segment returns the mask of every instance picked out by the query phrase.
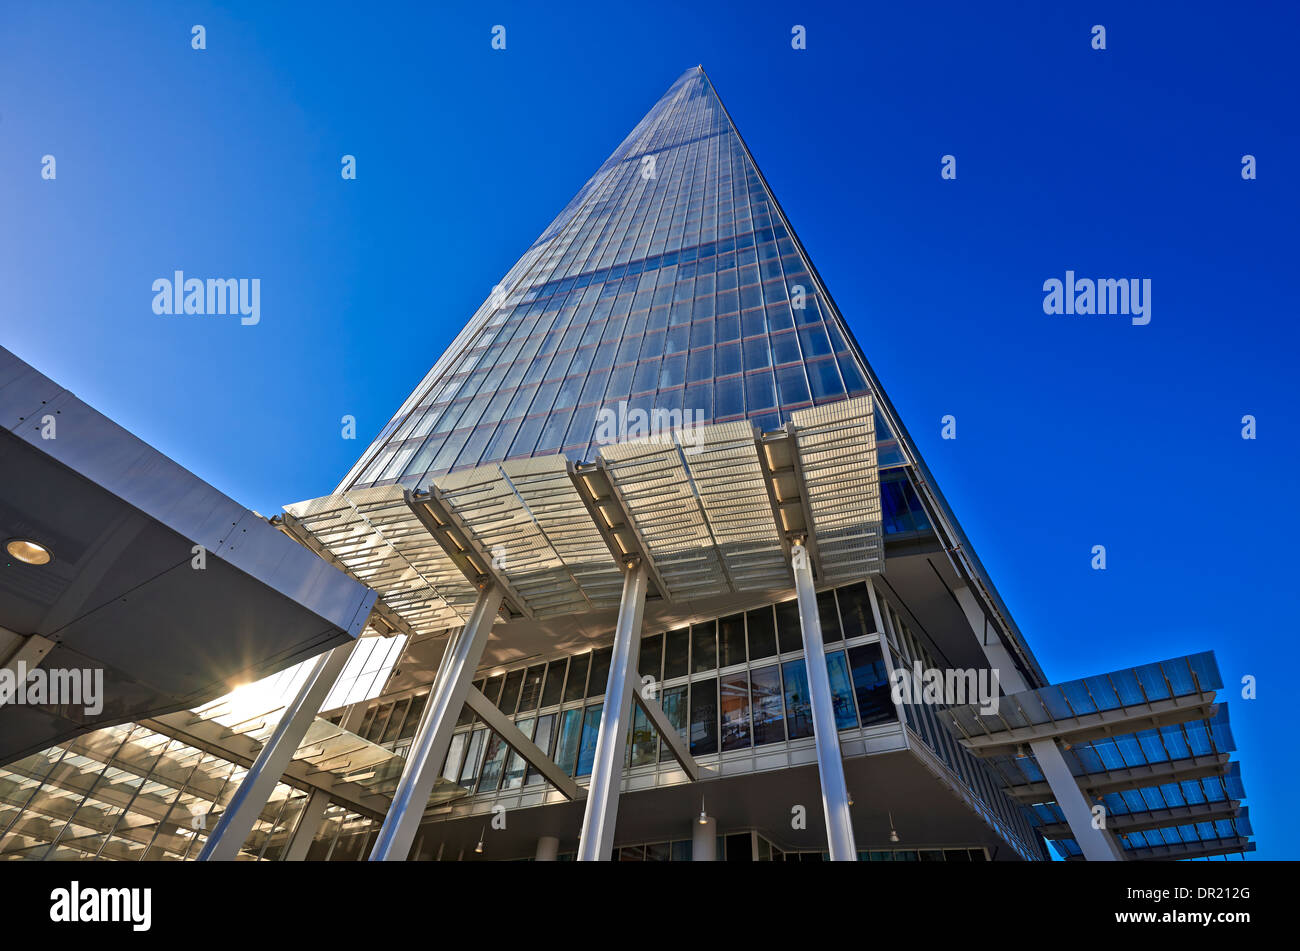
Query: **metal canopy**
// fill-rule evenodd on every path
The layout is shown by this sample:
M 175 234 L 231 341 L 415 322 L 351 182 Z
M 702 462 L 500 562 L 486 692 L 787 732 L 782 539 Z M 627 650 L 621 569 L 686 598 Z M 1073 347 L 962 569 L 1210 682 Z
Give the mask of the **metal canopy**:
M 262 517 L 235 502 L 107 418 L 4 349 L 0 347 L 0 539 L 28 538 L 48 548 L 53 558 L 42 566 L 0 561 L 0 665 L 16 651 L 42 646 L 41 666 L 48 671 L 104 671 L 102 705 L 97 712 L 81 704 L 0 704 L 0 763 L 11 761 L 91 729 L 194 706 L 228 692 L 238 682 L 260 679 L 361 635 L 376 595 L 276 531 Z
M 797 412 L 786 430 L 760 435 L 748 420 L 693 427 L 601 447 L 595 461 L 576 465 L 560 455 L 505 461 L 439 476 L 421 492 L 395 485 L 364 489 L 288 506 L 286 522 L 381 595 L 384 604 L 417 634 L 434 634 L 465 623 L 479 588 L 491 580 L 501 585 L 510 612 L 542 620 L 617 607 L 622 583 L 621 562 L 640 557 L 647 566 L 651 596 L 679 604 L 716 595 L 764 596 L 793 589 L 789 557 L 791 538 L 806 538 L 817 576 L 824 582 L 861 579 L 884 568 L 884 546 L 872 400 L 863 396 Z
M 385 603 L 419 634 L 461 626 L 472 610 L 478 590 L 408 504 L 406 491 L 400 486 L 382 486 L 329 496 L 284 507 L 300 526 L 343 563 L 354 577 L 379 593 Z

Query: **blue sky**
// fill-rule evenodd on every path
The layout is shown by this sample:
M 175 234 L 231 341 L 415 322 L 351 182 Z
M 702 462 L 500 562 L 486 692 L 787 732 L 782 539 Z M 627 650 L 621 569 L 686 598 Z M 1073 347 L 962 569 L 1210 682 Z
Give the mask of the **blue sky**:
M 1049 677 L 1059 680 L 1212 647 L 1223 669 L 1261 859 L 1300 856 L 1287 794 L 1299 777 L 1290 747 L 1296 665 L 1292 504 L 1297 464 L 1296 303 L 1296 10 L 1279 5 L 1016 4 L 994 11 L 951 3 L 881 7 L 754 2 L 741 14 L 695 3 L 418 5 L 371 14 L 351 4 L 4 4 L 0 17 L 0 343 L 239 501 L 271 516 L 283 504 L 328 493 L 503 274 L 681 71 L 702 62 Z M 173 273 L 261 278 L 261 323 L 156 317 L 151 283 Z M 1070 269 L 1082 276 L 1151 278 L 1152 321 L 1044 315 L 1042 283 Z M 1259 700 L 1234 699 L 1242 676 L 1257 676 Z M 357 156 L 357 181 L 340 179 L 341 155 Z M 957 180 L 940 180 L 941 155 L 957 157 Z M 1258 180 L 1241 179 L 1242 154 L 1257 156 Z M 206 26 L 207 50 L 190 49 L 191 25 Z M 357 440 L 339 438 L 342 415 L 357 417 Z M 940 439 L 940 417 L 957 417 L 957 440 Z M 807 26 L 807 50 L 791 50 L 790 28 Z M 1258 439 L 1241 439 L 1242 415 L 1258 417 Z M 507 27 L 506 51 L 489 48 L 493 24 Z M 1106 25 L 1107 50 L 1090 48 L 1092 25 Z M 1106 571 L 1089 568 L 1094 544 L 1108 550 Z M 41 180 L 44 154 L 56 156 L 57 179 Z

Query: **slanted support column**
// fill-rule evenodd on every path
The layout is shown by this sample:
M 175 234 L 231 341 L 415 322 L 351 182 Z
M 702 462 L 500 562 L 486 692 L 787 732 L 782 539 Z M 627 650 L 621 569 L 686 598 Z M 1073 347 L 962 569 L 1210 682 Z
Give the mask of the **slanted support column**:
M 1069 825 L 1071 833 L 1088 861 L 1124 861 L 1122 849 L 1108 830 L 1092 827 L 1092 810 L 1068 767 L 1055 739 L 1032 740 L 1028 745 Z
M 282 861 L 304 861 L 313 841 L 322 824 L 325 812 L 330 802 L 330 796 L 328 792 L 319 789 L 313 791 L 310 795 L 288 844 L 281 858 Z
M 271 736 L 261 750 L 198 856 L 198 861 L 222 861 L 236 858 L 273 790 L 289 766 L 307 731 L 343 670 L 356 644 L 355 639 L 319 657 L 293 700 L 285 710 Z
M 807 550 L 801 542 L 792 546 L 792 567 L 795 578 L 809 689 L 823 805 L 826 818 L 830 861 L 856 861 L 857 857 L 841 753 L 812 573 Z
M 646 563 L 638 558 L 626 568 L 625 577 L 606 691 L 577 857 L 579 861 L 611 860 L 619 795 L 635 686 L 629 677 L 638 658 L 648 574 Z
M 485 647 L 492 624 L 503 599 L 502 588 L 490 583 L 480 595 L 465 627 L 446 648 L 390 807 L 370 855 L 369 861 L 405 861 L 428 803 L 440 767 L 447 753 L 451 737 Z

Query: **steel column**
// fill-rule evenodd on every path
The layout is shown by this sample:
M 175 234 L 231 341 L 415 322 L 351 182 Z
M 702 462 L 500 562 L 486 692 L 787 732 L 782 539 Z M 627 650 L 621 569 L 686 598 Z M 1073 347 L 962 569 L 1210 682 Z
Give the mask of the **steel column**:
M 635 687 L 630 677 L 638 659 L 648 575 L 645 560 L 637 559 L 626 571 L 606 691 L 577 857 L 579 861 L 611 860 L 619 796 Z
M 1123 861 L 1123 853 L 1110 832 L 1093 826 L 1091 809 L 1064 759 L 1055 739 L 1032 740 L 1028 745 L 1069 825 L 1072 834 L 1087 861 Z
M 311 845 L 322 824 L 325 812 L 330 802 L 330 794 L 322 790 L 314 790 L 308 798 L 295 829 L 281 857 L 281 861 L 301 861 L 305 860 Z
M 809 556 L 803 544 L 792 546 L 792 565 L 795 578 L 813 720 L 814 732 L 823 805 L 826 819 L 829 852 L 831 861 L 856 861 L 857 857 L 829 678 Z
M 370 861 L 405 861 L 428 803 L 438 772 L 447 753 L 451 737 L 485 647 L 491 627 L 503 598 L 503 591 L 497 584 L 490 584 L 480 595 L 465 627 L 446 649 L 391 804 L 370 855 Z
M 258 755 L 198 856 L 197 861 L 222 861 L 236 858 L 276 785 L 284 774 L 310 726 L 345 667 L 357 642 L 353 640 L 319 657 L 295 697 L 286 708 L 272 734 Z

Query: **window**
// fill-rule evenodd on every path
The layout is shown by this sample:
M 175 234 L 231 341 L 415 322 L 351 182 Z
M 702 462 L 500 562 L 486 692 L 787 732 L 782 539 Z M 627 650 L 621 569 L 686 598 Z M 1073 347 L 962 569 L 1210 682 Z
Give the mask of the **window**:
M 743 614 L 736 614 L 722 619 L 718 622 L 719 666 L 726 667 L 744 663 L 746 658 L 745 641 L 745 618 Z
M 541 702 L 542 707 L 550 706 L 560 703 L 562 698 L 566 667 L 568 662 L 568 657 L 550 663 L 547 667 L 547 676 Z
M 788 736 L 792 740 L 813 735 L 812 715 L 804 660 L 800 658 L 782 664 Z
M 575 775 L 582 721 L 582 711 L 578 709 L 563 711 L 560 730 L 558 738 L 555 759 L 556 765 L 570 776 Z
M 576 775 L 581 776 L 589 775 L 592 770 L 598 737 L 603 704 L 596 703 L 586 708 L 581 731 L 581 736 Z
M 688 628 L 668 632 L 665 637 L 664 679 L 670 679 L 686 675 L 689 671 L 689 656 L 690 634 Z
M 691 685 L 690 700 L 690 751 L 693 756 L 705 755 L 717 752 L 718 744 L 718 733 L 717 718 L 718 712 L 717 681 L 714 677 L 706 680 L 696 682 Z
M 703 624 L 692 625 L 692 670 L 697 673 L 709 671 L 717 668 L 716 628 L 716 622 L 710 621 Z
M 778 643 L 782 653 L 802 650 L 802 638 L 797 600 L 793 600 L 776 604 L 775 611 L 777 621 Z
M 569 674 L 565 686 L 563 698 L 565 702 L 579 701 L 585 698 L 588 671 L 591 661 L 591 653 L 571 657 Z
M 661 699 L 661 705 L 667 718 L 684 741 L 688 739 L 687 697 L 688 689 L 685 685 L 664 690 Z M 660 761 L 671 759 L 672 755 L 666 743 L 661 744 Z
M 775 655 L 777 651 L 775 624 L 773 618 L 773 610 L 770 605 L 746 613 L 750 660 L 754 661 Z
M 721 737 L 723 752 L 750 747 L 749 696 L 748 676 L 745 672 L 724 677 L 720 682 L 721 716 Z
M 895 720 L 897 714 L 892 699 L 886 667 L 878 644 L 869 644 L 851 648 L 848 653 L 854 689 L 863 726 Z
M 778 742 L 783 742 L 786 738 L 780 672 L 774 665 L 750 671 L 750 682 L 754 745 Z

